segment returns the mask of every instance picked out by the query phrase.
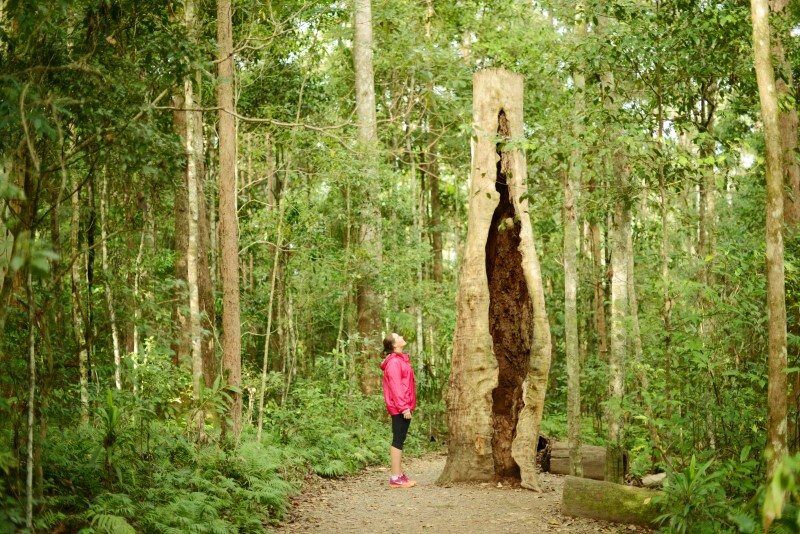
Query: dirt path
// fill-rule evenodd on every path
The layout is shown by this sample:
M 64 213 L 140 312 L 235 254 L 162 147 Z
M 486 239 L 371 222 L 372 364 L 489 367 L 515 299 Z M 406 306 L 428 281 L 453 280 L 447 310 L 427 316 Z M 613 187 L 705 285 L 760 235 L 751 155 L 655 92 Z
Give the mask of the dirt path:
M 445 457 L 441 454 L 405 461 L 405 470 L 419 485 L 411 489 L 392 489 L 388 487 L 388 470 L 384 468 L 371 468 L 356 476 L 340 480 L 311 479 L 303 494 L 296 498 L 288 522 L 279 528 L 278 532 L 346 532 L 369 533 L 441 532 L 467 534 L 477 532 L 484 534 L 498 532 L 542 533 L 546 532 L 593 533 L 645 532 L 645 530 L 603 522 L 563 516 L 560 511 L 560 500 L 563 478 L 545 473 L 542 477 L 543 492 L 539 493 L 517 488 L 501 487 L 491 484 L 457 485 L 450 487 L 436 487 L 435 481 L 444 466 Z

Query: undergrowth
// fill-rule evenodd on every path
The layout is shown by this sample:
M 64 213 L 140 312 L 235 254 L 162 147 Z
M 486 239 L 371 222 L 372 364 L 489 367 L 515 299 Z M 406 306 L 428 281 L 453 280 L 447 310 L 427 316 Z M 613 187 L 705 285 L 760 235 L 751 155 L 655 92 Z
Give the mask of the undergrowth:
M 391 432 L 381 397 L 365 397 L 345 384 L 338 385 L 312 380 L 298 380 L 283 407 L 272 397 L 266 402 L 263 436 L 257 443 L 255 425 L 246 422 L 239 444 L 231 443 L 214 434 L 210 424 L 208 440 L 198 445 L 190 436 L 180 410 L 173 401 L 145 407 L 130 394 L 116 392 L 97 396 L 99 407 L 89 424 L 51 428 L 43 445 L 43 496 L 36 504 L 37 530 L 99 533 L 260 532 L 284 518 L 291 495 L 297 492 L 309 470 L 323 477 L 338 477 L 354 473 L 368 465 L 386 461 Z M 8 486 L 0 516 L 0 531 L 13 531 L 24 525 L 23 500 L 13 498 L 14 486 Z M 409 433 L 408 452 L 414 456 L 430 447 L 421 419 Z

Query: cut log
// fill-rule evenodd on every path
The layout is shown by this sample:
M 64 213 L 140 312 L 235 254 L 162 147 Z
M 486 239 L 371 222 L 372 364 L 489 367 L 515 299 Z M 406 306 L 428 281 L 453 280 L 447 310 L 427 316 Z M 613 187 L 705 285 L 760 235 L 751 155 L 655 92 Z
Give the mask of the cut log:
M 583 472 L 583 477 L 598 480 L 604 480 L 606 456 L 606 449 L 603 447 L 588 445 L 581 445 L 581 452 Z M 569 444 L 566 442 L 553 442 L 551 446 L 549 469 L 551 473 L 563 475 L 567 475 L 571 474 L 569 452 Z
M 654 521 L 659 514 L 659 509 L 653 502 L 653 497 L 657 496 L 660 492 L 643 488 L 634 487 L 607 482 L 569 476 L 565 480 L 562 498 L 562 510 L 565 515 L 576 517 L 586 517 L 594 519 L 645 526 L 654 526 Z
M 642 486 L 647 488 L 662 487 L 665 481 L 667 474 L 662 472 L 662 473 L 651 474 L 647 475 L 642 478 Z

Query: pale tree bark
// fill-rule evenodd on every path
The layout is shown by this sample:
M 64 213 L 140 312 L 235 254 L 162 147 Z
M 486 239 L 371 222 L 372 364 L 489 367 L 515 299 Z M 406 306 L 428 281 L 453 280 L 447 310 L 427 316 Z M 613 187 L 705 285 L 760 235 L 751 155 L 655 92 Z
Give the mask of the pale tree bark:
M 357 283 L 357 322 L 358 332 L 364 344 L 361 351 L 360 387 L 365 394 L 370 394 L 378 388 L 378 375 L 367 364 L 367 355 L 372 344 L 368 343 L 381 329 L 382 307 L 380 297 L 375 288 L 375 273 L 379 271 L 382 260 L 382 244 L 380 228 L 380 215 L 376 206 L 376 188 L 368 187 L 363 192 L 363 206 L 360 224 L 359 241 L 369 259 L 366 267 L 369 271 Z M 378 144 L 373 65 L 373 41 L 371 0 L 354 0 L 354 36 L 353 47 L 355 78 L 355 94 L 359 141 L 369 170 L 376 168 Z
M 769 341 L 768 364 L 768 411 L 766 456 L 768 463 L 768 476 L 772 475 L 786 452 L 787 412 L 787 328 L 786 321 L 783 230 L 783 165 L 777 93 L 771 55 L 770 41 L 769 8 L 767 0 L 751 0 L 751 10 L 753 33 L 754 60 L 759 92 L 766 150 L 766 249 L 768 336 Z
M 580 361 L 578 331 L 577 297 L 578 279 L 577 267 L 579 247 L 578 210 L 578 202 L 583 165 L 581 148 L 585 107 L 584 97 L 585 77 L 582 69 L 578 68 L 572 73 L 575 91 L 575 114 L 573 120 L 573 140 L 574 146 L 571 152 L 569 169 L 564 181 L 564 205 L 563 209 L 564 227 L 563 253 L 565 298 L 564 307 L 565 339 L 565 353 L 567 376 L 567 410 L 570 465 L 570 474 L 582 477 L 581 440 Z M 575 36 L 580 40 L 585 34 L 582 9 L 579 3 L 576 10 L 578 21 Z
M 457 297 L 457 320 L 454 337 L 452 365 L 447 396 L 449 435 L 447 461 L 439 483 L 463 480 L 488 480 L 495 477 L 520 479 L 523 488 L 539 489 L 535 452 L 550 364 L 551 344 L 540 265 L 534 244 L 526 193 L 526 166 L 524 154 L 520 149 L 503 150 L 498 138 L 517 139 L 523 137 L 522 110 L 523 77 L 500 69 L 489 69 L 475 74 L 473 80 L 473 112 L 475 128 L 467 238 Z
M 133 345 L 132 349 L 133 385 L 133 391 L 135 396 L 139 391 L 138 368 L 140 361 L 140 343 L 139 324 L 141 320 L 141 304 L 140 285 L 142 270 L 142 262 L 145 248 L 147 229 L 147 211 L 144 215 L 143 225 L 141 230 L 138 251 L 135 262 L 134 271 L 134 281 L 133 296 L 134 304 L 133 327 L 132 341 Z M 149 211 L 148 207 L 144 208 Z
M 100 210 L 101 240 L 101 266 L 103 271 L 104 289 L 109 316 L 110 325 L 112 337 L 112 343 L 114 363 L 114 380 L 116 389 L 120 391 L 122 387 L 121 376 L 121 353 L 119 335 L 113 294 L 110 281 L 111 275 L 108 262 L 108 248 L 107 244 L 108 236 L 107 226 L 108 208 L 108 183 L 107 170 L 104 168 L 101 187 Z
M 71 296 L 73 329 L 78 355 L 78 361 L 80 396 L 80 413 L 82 422 L 89 422 L 88 368 L 88 355 L 84 335 L 84 328 L 80 300 L 80 283 L 81 277 L 80 254 L 71 265 Z M 79 188 L 74 173 L 71 177 L 71 187 L 72 191 L 71 202 L 72 211 L 70 233 L 70 247 L 74 252 L 79 250 L 78 240 L 80 220 L 80 209 Z
M 217 0 L 218 75 L 217 94 L 219 112 L 219 219 L 220 261 L 223 299 L 222 316 L 222 366 L 229 386 L 238 390 L 241 383 L 241 344 L 240 305 L 238 266 L 238 227 L 236 201 L 236 130 L 233 85 L 234 81 L 232 13 L 231 0 Z M 239 391 L 230 391 L 232 401 L 230 409 L 233 436 L 237 439 L 241 431 L 242 401 Z
M 203 371 L 201 317 L 198 275 L 199 210 L 198 177 L 195 151 L 197 147 L 195 140 L 197 124 L 193 116 L 193 111 L 186 111 L 184 145 L 186 161 L 186 175 L 187 197 L 189 211 L 186 261 L 187 265 L 187 283 L 189 302 L 189 332 L 191 352 L 192 386 L 192 399 L 198 407 L 201 398 L 203 379 Z M 196 23 L 194 0 L 184 0 L 184 22 L 190 35 L 194 36 Z M 194 109 L 194 90 L 191 76 L 187 76 L 184 81 L 183 94 L 184 105 L 187 110 Z M 199 440 L 204 439 L 204 412 L 198 408 L 195 412 L 193 423 Z
M 629 170 L 626 156 L 621 147 L 616 147 L 610 157 L 608 168 L 613 173 L 615 182 L 613 208 L 610 236 L 611 248 L 611 302 L 610 347 L 608 362 L 609 384 L 609 396 L 606 407 L 606 415 L 608 426 L 606 480 L 621 483 L 624 475 L 623 450 L 622 438 L 623 432 L 622 404 L 624 393 L 624 383 L 626 356 L 628 341 L 627 320 L 629 312 L 628 299 L 628 252 L 627 242 L 631 224 L 628 194 L 629 182 Z M 605 107 L 611 114 L 615 112 L 618 100 L 613 73 L 607 70 L 602 76 L 602 82 L 605 93 Z

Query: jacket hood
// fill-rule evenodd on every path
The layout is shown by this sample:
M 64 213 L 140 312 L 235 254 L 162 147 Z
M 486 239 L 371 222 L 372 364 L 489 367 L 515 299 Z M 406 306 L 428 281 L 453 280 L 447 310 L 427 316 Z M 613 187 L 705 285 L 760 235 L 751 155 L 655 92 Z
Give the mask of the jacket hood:
M 395 357 L 398 357 L 402 359 L 407 362 L 411 361 L 410 360 L 408 354 L 402 353 L 397 353 L 393 352 L 385 357 L 383 361 L 381 362 L 380 367 L 383 370 L 385 370 L 386 366 L 391 359 Z

